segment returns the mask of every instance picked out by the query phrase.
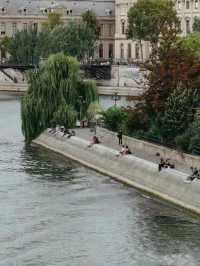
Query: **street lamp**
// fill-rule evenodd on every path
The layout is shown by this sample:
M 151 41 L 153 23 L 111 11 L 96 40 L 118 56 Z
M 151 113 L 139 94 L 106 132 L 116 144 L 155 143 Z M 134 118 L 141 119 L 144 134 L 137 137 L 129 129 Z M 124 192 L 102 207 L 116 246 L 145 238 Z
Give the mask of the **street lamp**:
M 120 99 L 120 98 L 117 91 L 115 92 L 114 92 L 113 96 L 114 104 L 115 108 L 117 105 L 117 101 L 121 100 Z
M 83 109 L 83 105 L 85 102 L 83 98 L 83 96 L 79 96 L 79 105 L 80 103 L 79 115 L 80 127 L 81 125 L 82 113 Z M 83 125 L 84 127 L 84 124 Z
M 117 80 L 118 78 L 117 82 L 117 86 L 116 90 L 113 95 L 114 104 L 115 108 L 117 105 L 117 101 L 121 100 L 120 99 L 120 96 L 118 95 L 120 83 L 120 70 L 119 66 L 120 66 L 119 62 L 117 63 L 118 67 L 118 75 Z

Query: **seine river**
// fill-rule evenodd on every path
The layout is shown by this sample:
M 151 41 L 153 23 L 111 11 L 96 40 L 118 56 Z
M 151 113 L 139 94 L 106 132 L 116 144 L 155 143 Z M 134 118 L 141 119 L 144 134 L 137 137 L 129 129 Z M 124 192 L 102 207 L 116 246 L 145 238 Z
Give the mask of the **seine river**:
M 11 266 L 15 265 L 44 266 L 145 266 L 200 266 L 200 220 L 186 213 L 142 195 L 135 190 L 113 181 L 108 177 L 96 173 L 70 161 L 66 160 L 39 147 L 25 147 L 21 133 L 20 110 L 20 101 L 15 97 L 7 99 L 6 95 L 0 95 L 0 265 Z

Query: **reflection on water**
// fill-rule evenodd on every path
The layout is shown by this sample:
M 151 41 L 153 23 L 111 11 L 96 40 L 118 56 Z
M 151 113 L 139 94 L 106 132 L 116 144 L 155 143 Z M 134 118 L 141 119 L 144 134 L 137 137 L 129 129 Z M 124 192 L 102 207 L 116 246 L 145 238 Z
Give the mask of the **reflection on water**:
M 36 146 L 24 146 L 20 128 L 20 106 L 18 100 L 8 100 L 4 98 L 0 103 L 0 208 L 1 212 L 0 219 L 0 265 L 22 265 L 103 266 L 127 266 L 138 265 L 167 266 L 200 265 L 200 258 L 199 251 L 200 239 L 199 220 L 171 207 L 147 197 L 143 197 L 140 193 L 115 182 L 106 177 L 87 169 L 82 166 Z

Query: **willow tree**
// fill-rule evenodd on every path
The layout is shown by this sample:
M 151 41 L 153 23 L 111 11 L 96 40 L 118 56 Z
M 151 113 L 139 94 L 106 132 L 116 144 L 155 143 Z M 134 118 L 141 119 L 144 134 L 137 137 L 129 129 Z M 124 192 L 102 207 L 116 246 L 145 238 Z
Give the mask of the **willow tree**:
M 21 105 L 22 129 L 24 135 L 27 142 L 29 142 L 40 134 L 45 129 L 55 124 L 61 124 L 68 128 L 73 127 L 80 112 L 82 117 L 86 115 L 86 112 L 91 102 L 95 101 L 97 98 L 97 93 L 95 83 L 81 80 L 79 73 L 79 65 L 76 59 L 65 55 L 61 53 L 58 54 L 51 55 L 48 60 L 40 65 L 39 68 L 31 72 L 29 76 L 29 88 L 26 94 L 22 99 Z

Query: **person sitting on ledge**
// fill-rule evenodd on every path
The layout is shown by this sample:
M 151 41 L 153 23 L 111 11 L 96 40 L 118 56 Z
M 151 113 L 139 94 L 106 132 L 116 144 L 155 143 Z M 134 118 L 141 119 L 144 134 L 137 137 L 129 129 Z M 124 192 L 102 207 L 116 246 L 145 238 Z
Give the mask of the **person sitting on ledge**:
M 126 146 L 122 145 L 121 151 L 115 156 L 119 157 L 120 155 L 124 156 L 122 155 L 128 155 L 132 154 L 132 153 L 127 145 Z
M 161 171 L 164 166 L 165 168 L 165 162 L 163 158 L 160 158 L 160 163 L 158 165 L 158 171 L 160 172 Z
M 71 137 L 76 135 L 75 131 L 73 130 L 71 130 L 71 133 L 69 129 L 64 129 L 63 133 L 63 137 L 66 136 L 67 138 L 71 138 Z
M 192 170 L 192 174 L 186 179 L 192 181 L 194 181 L 192 180 L 199 179 L 200 177 L 200 171 L 197 171 L 199 170 L 195 167 L 196 168 L 191 167 L 190 169 Z
M 159 173 L 162 169 L 163 168 L 169 168 L 174 169 L 175 167 L 175 165 L 171 163 L 170 164 L 170 159 L 167 159 L 166 161 L 162 158 L 161 157 L 160 162 L 158 165 L 158 169 Z
M 121 149 L 117 155 L 115 156 L 119 157 L 120 155 L 124 155 L 126 150 L 124 145 L 122 145 Z
M 92 147 L 94 144 L 98 144 L 101 143 L 96 135 L 94 135 L 92 139 L 92 140 L 88 146 L 88 147 Z
M 174 169 L 175 167 L 175 165 L 171 163 L 170 164 L 170 159 L 168 158 L 165 163 L 166 167 L 168 167 Z
M 127 145 L 126 144 L 125 150 L 125 154 L 128 155 L 132 154 L 132 153 Z

